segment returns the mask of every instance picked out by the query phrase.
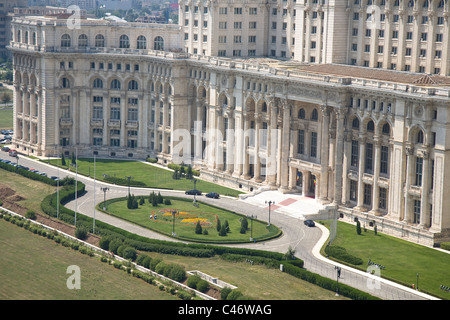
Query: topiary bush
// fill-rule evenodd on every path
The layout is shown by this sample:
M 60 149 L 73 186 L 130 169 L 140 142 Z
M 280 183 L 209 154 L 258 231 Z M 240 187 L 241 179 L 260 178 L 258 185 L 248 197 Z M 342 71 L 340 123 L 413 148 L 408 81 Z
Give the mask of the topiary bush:
M 196 290 L 201 291 L 199 292 L 205 293 L 208 289 L 209 288 L 209 284 L 206 280 L 202 279 L 196 284 Z
M 198 276 L 196 275 L 192 275 L 188 277 L 186 284 L 191 288 L 196 289 L 197 283 L 202 279 Z
M 77 238 L 81 240 L 85 240 L 86 239 L 88 235 L 88 231 L 87 228 L 83 227 L 78 227 L 75 232 L 76 239 Z

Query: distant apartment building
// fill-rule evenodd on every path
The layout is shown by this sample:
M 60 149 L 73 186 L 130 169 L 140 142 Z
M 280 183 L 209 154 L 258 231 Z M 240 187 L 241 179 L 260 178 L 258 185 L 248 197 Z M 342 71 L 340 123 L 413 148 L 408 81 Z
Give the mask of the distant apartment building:
M 11 36 L 10 24 L 11 20 L 10 13 L 12 13 L 16 7 L 27 7 L 27 0 L 14 0 L 10 1 L 4 0 L 0 0 L 0 56 L 5 58 L 10 56 L 10 52 L 5 48 L 8 46 L 11 39 L 10 34 Z

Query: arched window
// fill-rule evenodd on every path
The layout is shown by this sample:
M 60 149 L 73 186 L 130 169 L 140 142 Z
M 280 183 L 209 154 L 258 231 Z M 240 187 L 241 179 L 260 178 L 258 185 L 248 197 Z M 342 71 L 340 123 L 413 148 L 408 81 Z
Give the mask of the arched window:
M 317 109 L 313 109 L 311 116 L 311 120 L 314 121 L 318 121 L 318 113 Z
M 417 132 L 417 137 L 416 142 L 422 144 L 424 143 L 424 135 L 422 130 L 419 130 L 418 134 Z
M 78 47 L 81 48 L 86 48 L 88 45 L 88 38 L 86 34 L 81 34 L 78 38 Z
M 32 44 L 35 45 L 36 45 L 37 41 L 36 36 L 36 32 L 33 32 L 32 35 Z
M 370 132 L 374 132 L 374 123 L 373 121 L 369 121 L 367 125 L 367 131 Z
M 390 135 L 390 125 L 387 123 L 383 125 L 382 130 L 382 134 L 389 135 Z
M 444 0 L 441 0 L 438 5 L 437 7 L 440 8 L 444 8 L 445 2 Z
M 263 112 L 267 112 L 267 106 L 266 102 L 263 102 L 261 107 L 261 111 Z
M 138 90 L 138 85 L 137 81 L 133 80 L 131 80 L 128 84 L 128 90 Z
M 96 78 L 93 82 L 93 88 L 103 88 L 103 82 L 100 78 Z
M 24 43 L 28 44 L 28 31 L 25 31 L 24 36 Z
M 71 47 L 71 39 L 69 35 L 68 34 L 64 34 L 63 36 L 62 34 L 61 41 L 61 47 L 66 48 Z
M 16 41 L 19 42 L 21 42 L 22 41 L 21 36 L 21 32 L 19 29 L 17 32 L 17 37 Z
M 352 128 L 355 129 L 359 129 L 359 120 L 358 118 L 354 118 L 352 122 Z
M 158 36 L 154 39 L 154 50 L 158 50 L 163 51 L 164 49 L 164 41 L 162 37 Z
M 121 84 L 119 80 L 117 79 L 113 79 L 111 82 L 110 88 L 113 89 L 119 90 L 121 88 Z
M 137 49 L 147 49 L 146 40 L 146 38 L 142 35 L 137 38 Z
M 61 79 L 61 87 L 64 88 L 70 88 L 70 83 L 69 79 L 68 79 L 64 77 L 64 78 Z
M 95 47 L 104 47 L 105 45 L 105 40 L 103 35 L 99 34 L 97 36 L 96 34 L 95 41 Z
M 298 113 L 298 118 L 301 119 L 305 119 L 305 110 L 302 108 L 301 108 Z
M 119 41 L 119 48 L 129 48 L 130 46 L 129 39 L 127 35 L 121 35 Z

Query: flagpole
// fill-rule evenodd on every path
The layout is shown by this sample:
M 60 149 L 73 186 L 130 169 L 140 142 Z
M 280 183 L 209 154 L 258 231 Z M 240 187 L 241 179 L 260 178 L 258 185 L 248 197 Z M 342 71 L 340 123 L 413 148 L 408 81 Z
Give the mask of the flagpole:
M 76 169 L 75 186 L 75 227 L 76 229 L 77 219 L 77 167 L 78 169 L 77 162 L 77 147 L 76 149 L 76 164 L 75 162 Z
M 95 233 L 95 198 L 96 188 L 95 184 L 96 180 L 95 175 L 95 163 L 96 157 L 94 154 L 94 198 L 93 215 L 93 233 Z

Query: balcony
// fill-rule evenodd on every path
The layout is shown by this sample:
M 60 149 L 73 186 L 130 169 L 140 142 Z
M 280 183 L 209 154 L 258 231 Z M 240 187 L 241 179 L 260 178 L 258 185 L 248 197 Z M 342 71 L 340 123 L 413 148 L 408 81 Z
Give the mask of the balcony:
M 73 119 L 71 118 L 61 118 L 60 121 L 60 125 L 63 126 L 71 126 L 73 123 Z
M 121 120 L 116 120 L 110 119 L 108 123 L 108 126 L 111 127 L 116 127 L 120 128 L 121 124 Z
M 139 121 L 126 121 L 126 128 L 129 129 L 138 129 L 139 125 Z
M 103 119 L 91 119 L 90 124 L 91 122 L 91 126 L 98 126 L 96 127 L 100 126 L 103 127 L 104 122 Z

